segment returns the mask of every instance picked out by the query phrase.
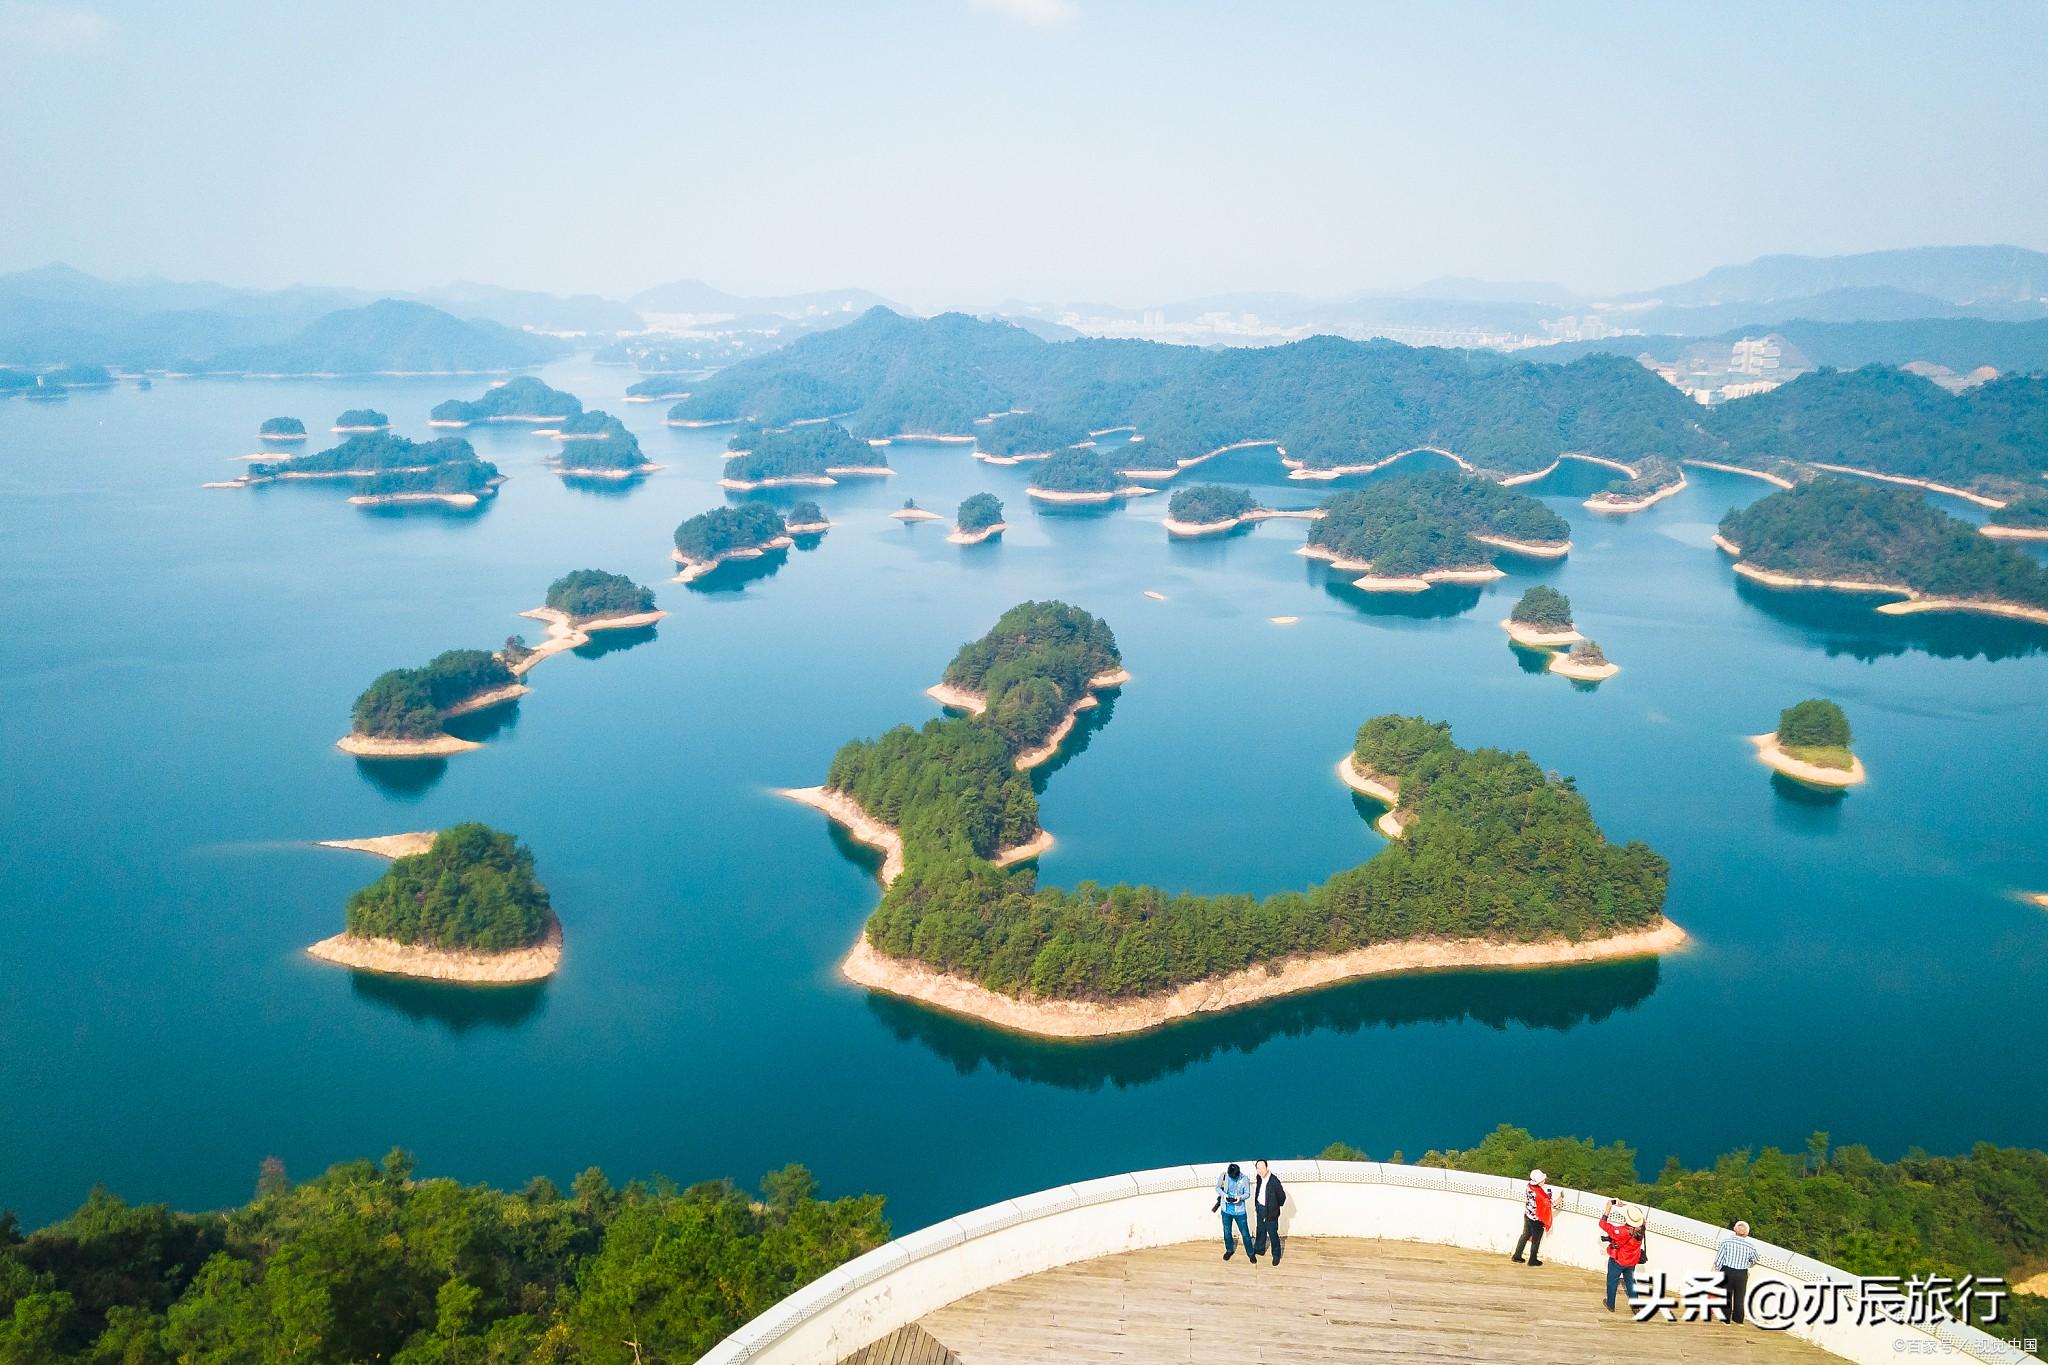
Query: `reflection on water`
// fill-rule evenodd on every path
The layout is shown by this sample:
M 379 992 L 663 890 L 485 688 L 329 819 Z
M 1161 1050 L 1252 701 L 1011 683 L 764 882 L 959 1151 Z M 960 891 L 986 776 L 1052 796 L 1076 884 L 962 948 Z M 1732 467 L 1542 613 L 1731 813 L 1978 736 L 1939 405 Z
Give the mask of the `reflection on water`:
M 354 998 L 394 1010 L 416 1024 L 437 1025 L 457 1035 L 479 1028 L 513 1028 L 537 1018 L 545 1007 L 547 987 L 545 982 L 500 986 L 481 986 L 423 981 L 368 972 L 351 971 L 351 985 Z
M 449 718 L 444 723 L 443 728 L 456 738 L 481 743 L 515 728 L 519 724 L 520 713 L 519 698 L 515 697 L 481 710 Z
M 580 658 L 593 659 L 612 653 L 634 648 L 655 639 L 657 627 L 652 624 L 635 628 L 604 630 L 591 633 L 587 643 L 577 647 L 571 652 Z
M 1050 778 L 1087 750 L 1094 735 L 1109 724 L 1122 693 L 1121 687 L 1097 692 L 1098 706 L 1076 713 L 1074 727 L 1062 742 L 1052 758 L 1029 771 L 1035 793 L 1042 797 Z
M 448 766 L 447 758 L 432 757 L 409 759 L 356 759 L 356 767 L 359 775 L 384 794 L 397 800 L 416 802 L 442 778 Z
M 787 547 L 768 551 L 757 557 L 723 561 L 709 573 L 695 579 L 686 585 L 690 592 L 708 594 L 735 594 L 743 592 L 748 585 L 773 576 L 787 563 L 789 556 Z
M 393 520 L 402 519 L 439 519 L 458 523 L 473 522 L 482 516 L 498 499 L 493 496 L 481 498 L 473 505 L 459 507 L 439 502 L 414 502 L 360 506 L 358 512 L 367 517 Z
M 1522 672 L 1532 674 L 1547 674 L 1553 654 L 1549 651 L 1523 645 L 1510 638 L 1509 648 Z
M 559 476 L 561 484 L 566 488 L 585 495 L 601 499 L 624 499 L 646 483 L 646 475 L 642 473 L 623 478 L 611 478 L 564 474 Z
M 1334 570 L 1324 561 L 1306 560 L 1308 582 L 1322 586 L 1326 593 L 1340 602 L 1366 615 L 1427 620 L 1449 618 L 1471 610 L 1480 600 L 1482 593 L 1479 587 L 1467 584 L 1438 584 L 1422 592 L 1367 592 L 1352 586 L 1357 574 Z
M 1842 808 L 1848 795 L 1847 789 L 1814 787 L 1772 770 L 1770 774 L 1771 785 L 1779 800 L 1773 802 L 1773 818 L 1776 825 L 1787 832 L 1804 836 L 1831 836 L 1838 832 Z
M 1932 613 L 1888 617 L 1873 608 L 1895 596 L 1774 588 L 1737 576 L 1734 581 L 1738 599 L 1787 629 L 1788 637 L 1808 644 L 1818 642 L 1829 656 L 1847 655 L 1867 662 L 1916 650 L 1938 658 L 2002 660 L 2028 657 L 2048 648 L 2048 626 L 2004 618 L 1957 613 Z
M 1297 1036 L 1320 1030 L 1348 1033 L 1371 1027 L 1396 1027 L 1409 1024 L 1474 1022 L 1499 1031 L 1512 1026 L 1563 1031 L 1637 1007 L 1657 989 L 1661 969 L 1657 958 L 1559 969 L 1436 973 L 1380 978 L 1284 998 L 1251 1008 L 1184 1021 L 1157 1032 L 1121 1039 L 1063 1043 L 1011 1034 L 881 994 L 868 993 L 867 1007 L 900 1040 L 921 1043 L 965 1075 L 985 1066 L 1014 1078 L 1079 1090 L 1145 1085 L 1224 1052 L 1249 1053 L 1277 1036 Z

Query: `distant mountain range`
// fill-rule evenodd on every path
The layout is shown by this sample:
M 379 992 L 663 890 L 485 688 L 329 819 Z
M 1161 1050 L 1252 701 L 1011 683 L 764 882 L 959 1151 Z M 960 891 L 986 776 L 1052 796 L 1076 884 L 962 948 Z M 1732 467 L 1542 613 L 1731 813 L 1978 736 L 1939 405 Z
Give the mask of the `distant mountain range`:
M 863 289 L 844 289 L 775 296 L 737 296 L 698 280 L 686 279 L 645 289 L 630 298 L 632 307 L 646 313 L 697 315 L 723 315 L 740 318 L 763 314 L 788 319 L 810 318 L 830 314 L 844 314 L 849 321 L 875 305 L 894 306 L 879 295 Z

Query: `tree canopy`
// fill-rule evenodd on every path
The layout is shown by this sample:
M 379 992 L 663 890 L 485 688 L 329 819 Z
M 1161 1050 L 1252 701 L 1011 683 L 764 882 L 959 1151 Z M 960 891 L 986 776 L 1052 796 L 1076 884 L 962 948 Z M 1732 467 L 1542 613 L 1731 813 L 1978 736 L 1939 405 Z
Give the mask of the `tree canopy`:
M 1066 449 L 1058 452 L 1040 466 L 1031 481 L 1031 486 L 1053 492 L 1097 493 L 1113 492 L 1127 485 L 1127 481 L 1110 461 L 1093 449 Z
M 1255 509 L 1257 502 L 1247 490 L 1217 485 L 1199 485 L 1176 490 L 1169 501 L 1168 516 L 1175 521 L 1199 525 L 1240 518 Z
M 368 408 L 353 408 L 344 411 L 337 416 L 334 425 L 343 428 L 363 427 L 380 428 L 389 426 L 389 417 L 380 411 Z
M 1546 631 L 1565 631 L 1573 628 L 1573 617 L 1569 599 L 1564 593 L 1546 585 L 1535 585 L 1524 592 L 1510 613 L 1510 620 Z
M 887 465 L 882 451 L 852 437 L 842 425 L 826 422 L 779 429 L 749 427 L 732 435 L 728 449 L 739 453 L 728 459 L 725 472 L 728 478 L 751 482 L 782 478 L 820 478 L 833 468 Z
M 969 496 L 960 503 L 956 513 L 956 528 L 963 533 L 977 532 L 1003 522 L 1004 510 L 1002 501 L 989 492 L 979 492 Z
M 472 400 L 449 399 L 435 406 L 429 414 L 434 421 L 471 423 L 533 416 L 571 418 L 583 412 L 583 406 L 575 396 L 559 390 L 532 376 L 519 376 L 487 388 L 479 398 Z
M 252 461 L 248 467 L 252 477 L 262 478 L 294 473 L 328 474 L 355 471 L 379 472 L 412 469 L 429 469 L 446 464 L 481 464 L 471 443 L 459 437 L 443 437 L 421 443 L 388 431 L 356 432 L 331 448 L 272 461 Z M 495 466 L 485 464 L 491 478 L 498 476 Z
M 1851 744 L 1850 725 L 1840 706 L 1831 700 L 1815 698 L 1802 701 L 1782 711 L 1776 733 L 1780 744 L 1787 747 L 1836 747 L 1847 749 Z
M 376 738 L 425 739 L 440 733 L 444 711 L 476 696 L 511 685 L 516 680 L 501 658 L 489 651 L 470 649 L 445 650 L 422 668 L 389 670 L 378 677 L 355 701 L 353 710 L 354 732 Z
M 625 576 L 595 569 L 578 569 L 555 579 L 546 592 L 545 605 L 563 612 L 578 622 L 600 617 L 644 614 L 653 610 L 655 599 L 652 591 Z
M 547 890 L 535 879 L 533 855 L 510 835 L 473 822 L 455 825 L 438 832 L 429 851 L 396 859 L 380 880 L 355 893 L 348 901 L 346 923 L 349 934 L 441 949 L 503 952 L 533 945 L 545 937 L 553 917 Z
M 688 561 L 707 562 L 738 550 L 762 547 L 786 534 L 785 520 L 770 503 L 749 500 L 736 506 L 722 506 L 689 518 L 678 526 L 674 534 L 675 549 Z
M 306 434 L 304 422 L 295 417 L 279 416 L 266 419 L 259 428 L 259 434 L 266 436 L 302 436 Z
M 1338 494 L 1322 504 L 1325 515 L 1311 526 L 1307 541 L 1350 560 L 1370 564 L 1374 573 L 1391 576 L 1480 567 L 1490 564 L 1493 551 L 1472 537 L 1490 535 L 1519 541 L 1556 543 L 1569 538 L 1570 525 L 1535 498 L 1488 480 L 1472 478 L 1446 469 L 1382 480 L 1357 491 Z

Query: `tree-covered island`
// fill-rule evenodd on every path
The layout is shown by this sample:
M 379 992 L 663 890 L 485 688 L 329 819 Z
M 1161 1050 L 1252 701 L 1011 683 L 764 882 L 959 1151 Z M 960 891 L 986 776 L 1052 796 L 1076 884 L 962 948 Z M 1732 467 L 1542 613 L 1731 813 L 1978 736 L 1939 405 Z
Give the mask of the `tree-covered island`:
M 2025 553 L 1982 536 L 1975 526 L 1940 511 L 1915 491 L 1835 477 L 1823 477 L 1768 495 L 1722 518 L 1716 542 L 1736 558 L 1735 572 L 1770 586 L 1838 589 L 1904 597 L 1877 608 L 1888 615 L 1940 610 L 1975 612 L 2048 623 L 2048 570 Z
M 288 442 L 306 440 L 308 433 L 303 421 L 295 417 L 277 416 L 265 420 L 259 427 L 259 438 L 267 441 Z
M 1057 420 L 1035 412 L 1017 414 L 1002 413 L 976 428 L 976 444 L 978 456 L 988 463 L 1011 465 L 1026 461 L 1049 459 L 1054 453 L 1088 442 L 1089 435 L 1086 423 L 1077 419 Z
M 791 504 L 783 514 L 786 532 L 792 536 L 816 536 L 831 528 L 832 523 L 818 502 L 808 499 L 801 499 Z
M 479 460 L 470 442 L 458 437 L 443 437 L 420 443 L 384 430 L 355 433 L 329 449 L 275 460 L 252 460 L 242 478 L 217 486 L 246 487 L 282 480 L 353 480 L 357 489 L 351 500 L 363 506 L 397 502 L 438 501 L 466 507 L 493 492 L 504 477 L 493 463 Z
M 566 419 L 557 427 L 557 438 L 561 446 L 557 473 L 569 477 L 623 479 L 637 477 L 659 467 L 647 458 L 637 438 L 617 417 L 598 409 L 591 409 Z
M 1684 490 L 1687 484 L 1683 471 L 1677 463 L 1660 455 L 1650 455 L 1636 462 L 1630 475 L 1609 485 L 1585 500 L 1583 505 L 1590 510 L 1607 513 L 1624 513 L 1642 510 Z
M 891 472 L 882 451 L 854 438 L 839 423 L 823 422 L 776 430 L 747 424 L 730 439 L 723 487 L 740 490 L 789 485 L 831 486 L 841 477 L 885 476 Z
M 337 416 L 331 430 L 338 434 L 378 432 L 389 430 L 390 421 L 387 415 L 380 411 L 368 408 L 353 408 L 344 411 Z
M 1536 585 L 1525 591 L 1501 624 L 1516 644 L 1535 649 L 1570 646 L 1584 639 L 1575 627 L 1570 601 L 1564 593 L 1546 585 Z
M 1176 490 L 1170 497 L 1165 527 L 1170 536 L 1197 537 L 1224 533 L 1249 522 L 1260 509 L 1251 494 L 1244 489 L 1218 485 L 1199 485 Z
M 1153 491 L 1133 484 L 1111 461 L 1094 450 L 1083 448 L 1057 451 L 1039 467 L 1027 488 L 1027 494 L 1034 499 L 1058 503 L 1106 503 L 1117 498 Z
M 978 544 L 1000 534 L 1005 528 L 1003 503 L 989 492 L 978 492 L 964 499 L 957 507 L 954 532 L 947 538 L 950 542 L 962 545 Z
M 533 376 L 520 376 L 491 386 L 476 400 L 449 399 L 438 404 L 430 411 L 430 424 L 439 427 L 463 427 L 480 423 L 510 423 L 551 424 L 577 416 L 583 411 L 583 405 L 574 395 L 555 389 Z
M 564 614 L 579 627 L 604 618 L 645 615 L 656 609 L 653 591 L 625 576 L 596 569 L 581 569 L 570 572 L 555 580 L 546 591 L 545 606 Z
M 398 758 L 446 755 L 478 748 L 478 744 L 449 735 L 442 727 L 445 719 L 515 699 L 526 691 L 500 654 L 472 648 L 445 651 L 421 668 L 392 669 L 378 676 L 353 704 L 353 730 L 337 744 L 343 750 L 362 758 Z
M 687 583 L 713 571 L 720 564 L 732 559 L 756 558 L 772 550 L 789 548 L 791 541 L 784 518 L 771 504 L 750 500 L 735 506 L 718 507 L 687 519 L 675 529 L 672 559 L 683 567 L 676 580 Z
M 1835 701 L 1812 697 L 1782 711 L 1775 732 L 1752 737 L 1760 760 L 1781 774 L 1810 785 L 1834 789 L 1862 783 L 1867 775 L 1862 762 L 1851 751 L 1852 733 L 1846 716 Z
M 2048 539 L 2048 490 L 2025 492 L 2010 498 L 2003 507 L 1993 511 L 1988 522 L 1979 528 L 1983 535 L 1997 539 L 2018 539 L 2027 540 Z
M 1032 767 L 1050 758 L 1071 730 L 1078 712 L 1095 705 L 1093 692 L 1120 686 L 1128 680 L 1112 630 L 1101 619 L 1061 601 L 1025 602 L 1007 610 L 984 636 L 961 647 L 930 694 L 946 705 L 975 714 L 1008 742 L 1020 769 Z
M 308 951 L 317 958 L 362 970 L 475 984 L 507 984 L 543 979 L 560 966 L 561 936 L 548 893 L 535 877 L 533 854 L 510 835 L 476 822 L 440 830 L 426 852 L 396 858 L 380 880 L 354 894 L 347 903 L 344 933 L 315 944 Z
M 1595 640 L 1581 639 L 1562 652 L 1553 654 L 1547 670 L 1584 683 L 1598 683 L 1617 674 L 1621 668 L 1609 660 L 1601 646 Z
M 430 502 L 458 508 L 476 507 L 484 497 L 494 495 L 505 478 L 492 463 L 473 459 L 441 461 L 424 468 L 396 468 L 357 478 L 349 502 L 361 506 L 370 506 Z
M 1335 495 L 1322 505 L 1323 516 L 1312 525 L 1302 554 L 1326 560 L 1341 571 L 1362 573 L 1355 586 L 1371 591 L 1419 591 L 1439 582 L 1480 581 L 1503 576 L 1491 561 L 1495 548 L 1568 546 L 1569 525 L 1535 498 L 1491 481 L 1442 470 L 1383 481 L 1358 491 Z
M 628 386 L 625 391 L 626 400 L 630 402 L 648 402 L 681 400 L 689 397 L 690 383 L 684 374 L 658 373 L 645 376 Z

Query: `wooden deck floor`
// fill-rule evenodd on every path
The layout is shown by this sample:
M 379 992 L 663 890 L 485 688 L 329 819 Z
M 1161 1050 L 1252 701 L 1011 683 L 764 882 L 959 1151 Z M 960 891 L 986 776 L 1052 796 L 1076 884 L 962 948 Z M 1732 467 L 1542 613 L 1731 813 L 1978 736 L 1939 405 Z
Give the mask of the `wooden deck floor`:
M 1835 1358 L 1783 1334 L 1718 1323 L 1634 1323 L 1625 1313 L 1607 1314 L 1600 1277 L 1552 1263 L 1532 1270 L 1501 1256 L 1412 1243 L 1303 1238 L 1290 1242 L 1282 1266 L 1248 1265 L 1243 1253 L 1225 1264 L 1219 1246 L 1199 1243 L 1102 1258 L 1028 1277 L 972 1295 L 924 1318 L 920 1324 L 965 1365 L 1167 1365 L 1173 1363 L 1328 1365 L 1514 1361 L 1537 1365 L 1574 1365 L 1609 1360 L 1651 1365 L 1667 1362 L 1822 1362 Z

